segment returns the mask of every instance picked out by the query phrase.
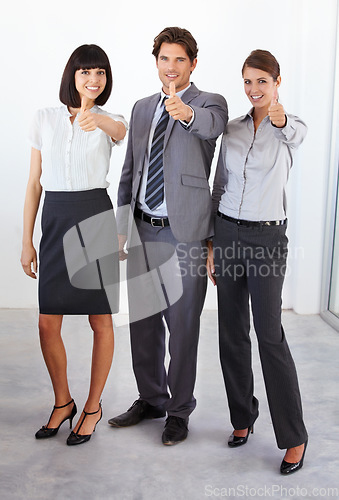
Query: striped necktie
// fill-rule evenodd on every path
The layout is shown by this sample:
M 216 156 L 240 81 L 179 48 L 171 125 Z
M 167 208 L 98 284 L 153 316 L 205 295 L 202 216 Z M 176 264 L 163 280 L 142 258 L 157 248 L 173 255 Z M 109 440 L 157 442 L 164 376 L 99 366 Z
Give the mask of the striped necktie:
M 152 142 L 150 155 L 145 198 L 145 202 L 152 211 L 159 206 L 160 206 L 164 198 L 164 187 L 163 164 L 163 148 L 165 133 L 169 118 L 169 115 L 164 106 L 163 112 L 156 126 L 153 137 Z

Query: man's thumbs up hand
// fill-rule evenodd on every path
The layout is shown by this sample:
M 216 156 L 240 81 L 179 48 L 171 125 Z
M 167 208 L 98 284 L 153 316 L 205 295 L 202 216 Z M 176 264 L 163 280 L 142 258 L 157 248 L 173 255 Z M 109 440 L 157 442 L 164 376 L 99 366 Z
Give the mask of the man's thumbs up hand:
M 170 98 L 174 98 L 176 95 L 176 89 L 175 84 L 172 80 L 169 84 L 169 86 Z
M 170 115 L 175 120 L 181 120 L 188 123 L 192 120 L 193 112 L 189 105 L 184 104 L 182 100 L 176 94 L 175 84 L 172 80 L 169 84 L 169 89 L 170 97 L 165 100 L 165 105 L 166 109 Z

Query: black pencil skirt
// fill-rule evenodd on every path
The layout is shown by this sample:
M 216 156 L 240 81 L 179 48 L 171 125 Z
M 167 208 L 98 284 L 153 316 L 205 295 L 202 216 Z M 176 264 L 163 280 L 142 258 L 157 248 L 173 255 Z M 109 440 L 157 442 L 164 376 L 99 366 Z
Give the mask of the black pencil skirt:
M 71 192 L 46 192 L 42 214 L 42 235 L 39 254 L 39 309 L 41 314 L 71 315 L 110 314 L 118 312 L 119 302 L 119 273 L 118 242 L 115 218 L 112 204 L 106 189 L 94 189 L 89 191 Z

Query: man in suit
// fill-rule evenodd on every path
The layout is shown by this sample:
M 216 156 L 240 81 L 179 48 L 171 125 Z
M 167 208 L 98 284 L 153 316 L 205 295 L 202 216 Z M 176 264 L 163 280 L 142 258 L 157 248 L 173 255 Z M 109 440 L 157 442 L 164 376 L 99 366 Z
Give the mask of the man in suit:
M 189 79 L 197 64 L 197 44 L 190 31 L 172 26 L 163 30 L 154 40 L 153 52 L 162 86 L 161 92 L 138 101 L 132 110 L 127 151 L 119 186 L 117 218 L 121 258 L 125 258 L 123 248 L 128 236 L 129 300 L 130 313 L 153 300 L 148 292 L 132 286 L 133 277 L 146 271 L 164 270 L 164 265 L 173 262 L 172 272 L 167 268 L 161 277 L 166 306 L 148 316 L 130 323 L 131 344 L 133 367 L 140 396 L 125 413 L 109 420 L 113 427 L 124 427 L 137 424 L 145 418 L 159 418 L 168 415 L 161 441 L 166 445 L 173 445 L 186 439 L 188 432 L 188 418 L 196 405 L 194 391 L 200 319 L 206 292 L 206 239 L 213 235 L 212 207 L 208 180 L 217 137 L 224 132 L 228 117 L 226 100 L 220 95 L 200 91 Z M 171 300 L 173 290 L 167 285 L 180 275 L 181 296 Z M 164 364 L 166 347 L 164 319 L 169 332 L 169 349 L 170 361 L 167 374 Z M 145 251 L 144 265 L 139 265 L 140 248 Z M 127 221 L 125 206 L 130 208 L 132 220 Z M 132 303 L 131 298 L 139 293 L 140 304 Z

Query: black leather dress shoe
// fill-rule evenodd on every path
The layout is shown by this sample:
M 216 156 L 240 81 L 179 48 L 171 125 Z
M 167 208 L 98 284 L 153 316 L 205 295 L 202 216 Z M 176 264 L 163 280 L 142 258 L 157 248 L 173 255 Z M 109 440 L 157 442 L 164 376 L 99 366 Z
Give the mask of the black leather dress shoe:
M 302 456 L 300 461 L 296 463 L 290 463 L 283 460 L 281 464 L 280 470 L 281 474 L 287 475 L 293 473 L 302 468 L 304 460 L 304 458 L 308 441 L 306 441 L 304 447 L 303 455 Z
M 233 447 L 237 447 L 246 444 L 247 440 L 248 440 L 249 434 L 254 432 L 254 427 L 253 425 L 248 428 L 248 430 L 247 435 L 243 437 L 235 436 L 233 432 L 229 437 L 228 442 L 228 446 Z
M 112 418 L 107 422 L 114 427 L 126 427 L 138 424 L 138 423 L 144 419 L 160 418 L 166 416 L 166 411 L 162 405 L 157 406 L 153 406 L 141 399 L 137 399 L 132 405 L 126 412 L 118 416 Z
M 162 437 L 162 441 L 164 445 L 174 445 L 179 443 L 186 439 L 188 432 L 188 418 L 184 418 L 173 416 L 169 416 L 166 420 L 165 428 Z

